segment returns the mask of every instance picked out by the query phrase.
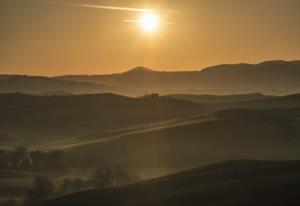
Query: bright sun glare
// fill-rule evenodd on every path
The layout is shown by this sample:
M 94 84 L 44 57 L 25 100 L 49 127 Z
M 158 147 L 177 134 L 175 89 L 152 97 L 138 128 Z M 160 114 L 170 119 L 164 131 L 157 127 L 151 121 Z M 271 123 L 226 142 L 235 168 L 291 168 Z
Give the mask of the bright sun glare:
M 141 26 L 144 30 L 148 32 L 152 32 L 156 31 L 159 26 L 160 22 L 159 17 L 158 15 L 152 12 L 148 12 L 142 15 L 144 16 L 141 17 L 139 22 Z

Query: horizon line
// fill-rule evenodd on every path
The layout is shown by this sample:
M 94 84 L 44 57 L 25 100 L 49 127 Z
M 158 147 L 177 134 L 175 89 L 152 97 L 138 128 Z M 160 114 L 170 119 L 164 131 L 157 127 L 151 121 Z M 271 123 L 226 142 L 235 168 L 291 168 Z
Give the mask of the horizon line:
M 275 59 L 273 60 L 267 60 L 261 61 L 254 63 L 239 62 L 237 63 L 228 63 L 212 64 L 199 69 L 183 70 L 168 70 L 154 69 L 144 66 L 136 66 L 123 71 L 110 73 L 89 73 L 91 74 L 85 73 L 73 73 L 75 74 L 70 73 L 53 75 L 49 74 L 48 75 L 23 73 L 0 73 L 0 76 L 23 76 L 42 77 L 49 77 L 49 78 L 53 77 L 72 76 L 93 76 L 108 75 L 121 74 L 132 71 L 133 70 L 138 68 L 142 68 L 150 70 L 154 72 L 166 72 L 164 73 L 170 72 L 168 73 L 177 72 L 200 72 L 205 69 L 217 66 L 230 65 L 238 65 L 243 64 L 254 65 L 258 65 L 263 63 L 274 62 L 291 62 L 300 61 L 300 59 L 287 60 L 281 59 Z

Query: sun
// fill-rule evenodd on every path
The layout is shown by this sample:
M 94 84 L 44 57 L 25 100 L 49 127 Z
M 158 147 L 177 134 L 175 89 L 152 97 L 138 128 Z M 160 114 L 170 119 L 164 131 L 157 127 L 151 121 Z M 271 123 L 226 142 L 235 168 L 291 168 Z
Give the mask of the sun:
M 139 21 L 139 22 L 141 26 L 145 31 L 149 32 L 153 32 L 157 30 L 160 24 L 160 20 L 158 15 L 156 13 L 152 12 L 148 12 L 142 15 Z

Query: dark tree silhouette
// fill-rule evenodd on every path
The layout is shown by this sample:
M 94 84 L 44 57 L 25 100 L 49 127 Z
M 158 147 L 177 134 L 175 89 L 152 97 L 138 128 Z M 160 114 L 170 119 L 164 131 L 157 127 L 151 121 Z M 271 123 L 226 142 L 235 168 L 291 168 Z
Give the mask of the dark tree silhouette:
M 110 187 L 114 187 L 127 184 L 131 182 L 131 177 L 126 167 L 120 165 L 117 165 L 113 166 L 98 166 L 98 167 L 92 175 L 90 181 L 92 186 L 96 188 Z
M 86 189 L 89 187 L 88 183 L 79 178 L 75 179 L 64 179 L 62 183 L 60 185 L 57 190 L 57 195 L 59 195 L 59 196 L 73 193 L 85 190 Z
M 36 177 L 33 182 L 32 188 L 27 192 L 26 197 L 25 204 L 30 204 L 46 200 L 50 198 L 53 194 L 55 187 L 50 178 L 42 176 L 40 177 Z
M 115 185 L 114 182 L 115 184 L 114 174 L 112 168 L 109 166 L 99 166 L 92 175 L 91 177 L 91 181 L 92 185 L 96 188 L 111 187 Z
M 14 157 L 15 159 L 14 164 L 15 162 L 15 167 L 19 168 L 26 169 L 30 168 L 32 165 L 32 161 L 30 153 L 29 153 L 27 148 L 24 146 L 19 146 L 14 152 Z
M 9 164 L 10 160 L 9 161 L 10 157 L 9 159 L 9 154 L 8 152 L 4 150 L 0 150 L 0 171 L 1 169 L 5 169 L 9 168 Z

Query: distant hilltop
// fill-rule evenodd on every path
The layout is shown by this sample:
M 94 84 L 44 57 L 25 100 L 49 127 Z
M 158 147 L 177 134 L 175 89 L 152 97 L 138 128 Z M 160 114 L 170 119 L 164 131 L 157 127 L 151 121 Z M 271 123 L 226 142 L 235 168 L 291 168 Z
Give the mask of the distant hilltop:
M 169 72 L 157 71 L 140 66 L 124 72 L 120 73 L 104 75 L 70 75 L 51 77 L 44 77 L 17 75 L 0 75 L 0 93 L 6 93 L 19 92 L 35 94 L 46 93 L 50 94 L 56 91 L 63 93 L 81 94 L 90 93 L 105 93 L 107 92 L 133 96 L 155 93 L 164 94 L 230 94 L 253 93 L 262 93 L 272 95 L 284 95 L 292 93 L 296 93 L 300 91 L 300 60 L 292 61 L 275 60 L 273 61 L 268 61 L 257 64 L 226 64 L 208 67 L 198 71 L 179 71 Z

